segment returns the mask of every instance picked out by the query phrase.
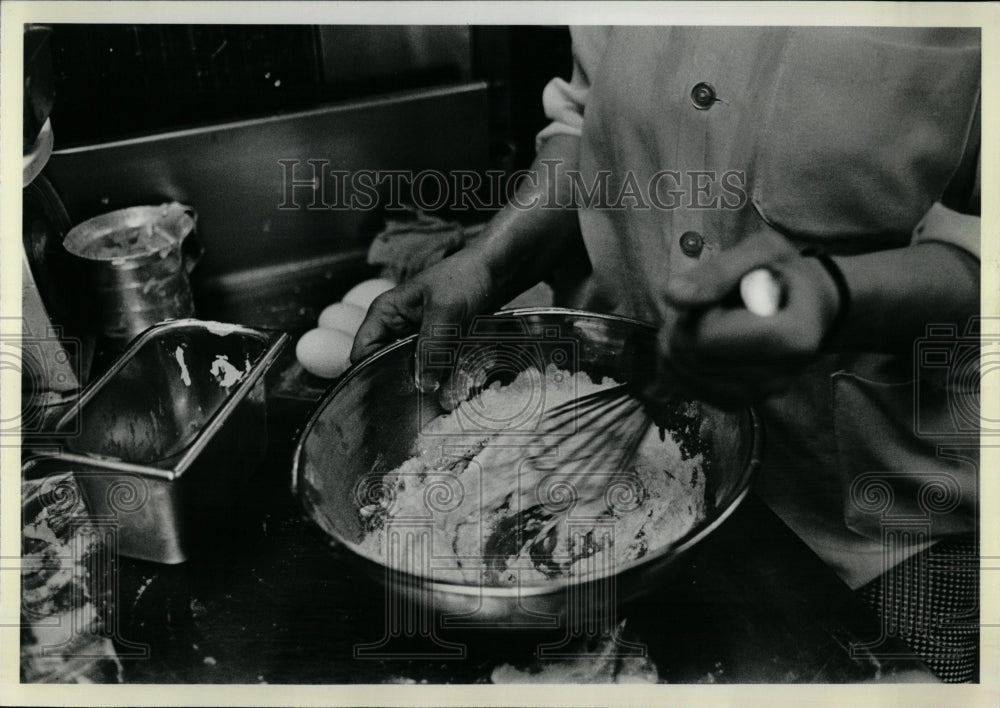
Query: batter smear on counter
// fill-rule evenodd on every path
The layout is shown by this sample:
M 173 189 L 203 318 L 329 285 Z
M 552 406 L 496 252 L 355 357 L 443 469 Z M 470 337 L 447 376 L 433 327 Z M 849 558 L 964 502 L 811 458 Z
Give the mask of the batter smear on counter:
M 685 457 L 669 431 L 662 440 L 654 425 L 644 437 L 631 463 L 624 470 L 586 470 L 585 461 L 574 461 L 574 436 L 558 438 L 558 455 L 542 458 L 537 452 L 549 442 L 535 437 L 529 446 L 511 432 L 524 421 L 518 412 L 542 389 L 545 411 L 578 397 L 617 385 L 609 377 L 596 384 L 585 374 L 572 374 L 550 365 L 543 376 L 536 368 L 523 371 L 508 386 L 495 382 L 473 402 L 462 403 L 455 411 L 430 420 L 416 440 L 412 457 L 380 479 L 379 492 L 358 510 L 366 529 L 359 551 L 391 567 L 443 581 L 489 586 L 534 585 L 573 577 L 610 574 L 618 566 L 679 539 L 706 516 L 703 454 Z M 605 445 L 624 448 L 628 442 L 609 428 Z

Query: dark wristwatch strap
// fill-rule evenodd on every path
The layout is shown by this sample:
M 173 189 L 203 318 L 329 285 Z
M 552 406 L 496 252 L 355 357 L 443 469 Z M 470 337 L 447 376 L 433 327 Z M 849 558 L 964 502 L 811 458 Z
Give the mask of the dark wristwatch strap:
M 840 268 L 830 255 L 815 247 L 809 247 L 800 252 L 802 256 L 816 258 L 833 280 L 837 290 L 839 298 L 838 310 L 832 322 L 824 335 L 821 345 L 824 348 L 837 337 L 848 316 L 851 304 L 851 296 L 847 281 Z

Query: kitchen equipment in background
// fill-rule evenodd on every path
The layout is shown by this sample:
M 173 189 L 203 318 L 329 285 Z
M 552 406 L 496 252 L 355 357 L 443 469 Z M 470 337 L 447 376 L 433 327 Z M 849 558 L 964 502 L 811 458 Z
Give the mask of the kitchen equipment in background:
M 305 515 L 377 581 L 390 584 L 397 596 L 447 614 L 466 614 L 472 622 L 537 625 L 539 614 L 557 615 L 565 611 L 569 588 L 583 597 L 612 599 L 597 579 L 582 577 L 538 586 L 498 587 L 453 584 L 392 570 L 355 551 L 363 532 L 357 488 L 374 474 L 389 472 L 409 458 L 422 423 L 442 413 L 435 395 L 421 396 L 414 384 L 415 335 L 387 347 L 353 367 L 324 398 L 305 427 L 297 445 L 292 472 L 292 490 Z M 659 586 L 661 578 L 679 557 L 715 530 L 743 500 L 760 459 L 763 432 L 752 409 L 727 413 L 693 402 L 699 425 L 685 431 L 674 431 L 682 446 L 704 450 L 708 514 L 689 533 L 672 545 L 650 549 L 646 556 L 618 568 L 614 576 L 616 599 L 623 601 Z M 562 358 L 569 342 L 577 360 L 560 365 L 575 372 L 581 371 L 598 380 L 607 375 L 626 382 L 630 375 L 623 365 L 625 344 L 639 333 L 653 334 L 652 326 L 626 318 L 555 308 L 511 310 L 496 316 L 496 323 L 511 322 L 521 334 L 511 340 L 516 347 L 529 343 L 537 349 L 537 357 L 495 357 L 497 373 L 512 375 L 511 367 Z M 529 442 L 534 433 L 529 430 L 523 442 Z
M 235 507 L 238 492 L 264 455 L 267 441 L 264 376 L 288 340 L 287 335 L 267 333 L 236 325 L 187 319 L 159 324 L 138 337 L 102 377 L 88 386 L 80 396 L 78 410 L 66 414 L 55 427 L 62 449 L 40 450 L 35 474 L 72 470 L 92 516 L 117 522 L 119 551 L 126 556 L 165 563 L 182 563 L 200 544 L 218 537 Z
M 82 357 L 80 340 L 66 338 L 62 329 L 53 325 L 25 255 L 22 259 L 22 315 L 19 332 L 0 332 L 0 355 L 4 367 L 16 365 L 21 377 L 20 436 L 26 442 L 47 434 L 54 422 L 65 414 L 78 397 L 81 381 L 80 370 Z
M 54 146 L 54 137 L 50 120 L 46 119 L 35 141 L 24 148 L 22 168 L 22 186 L 26 187 L 39 175 L 50 157 Z
M 92 343 L 85 340 L 79 313 L 76 275 L 61 245 L 63 237 L 72 224 L 58 195 L 41 172 L 50 157 L 52 137 L 50 124 L 46 119 L 42 132 L 24 154 L 22 205 L 22 286 L 20 332 L 0 332 L 0 350 L 5 366 L 16 366 L 20 371 L 22 383 L 20 432 L 23 440 L 30 440 L 45 433 L 73 402 L 86 379 L 83 373 L 88 366 Z
M 321 25 L 316 28 L 319 60 L 323 81 L 327 86 L 369 93 L 374 89 L 398 90 L 433 83 L 456 83 L 473 79 L 473 62 L 477 60 L 475 42 L 482 29 L 464 25 Z
M 4 366 L 17 367 L 21 376 L 20 434 L 23 442 L 45 435 L 53 422 L 63 415 L 75 399 L 84 378 L 80 375 L 90 351 L 82 341 L 74 306 L 74 277 L 61 246 L 62 238 L 71 225 L 69 217 L 57 193 L 42 173 L 52 153 L 54 140 L 49 116 L 54 104 L 53 74 L 50 47 L 50 27 L 27 24 L 24 29 L 24 62 L 22 196 L 22 316 L 19 328 L 7 332 L 5 322 L 0 333 L 0 354 Z
M 44 138 L 55 100 L 53 65 L 51 49 L 51 27 L 35 24 L 24 25 L 24 71 L 23 134 L 22 145 L 24 153 L 34 152 L 39 145 L 47 143 L 50 153 L 52 141 L 50 128 Z
M 195 312 L 188 275 L 201 256 L 202 249 L 194 234 L 196 217 L 192 208 L 173 202 L 157 206 L 141 206 L 115 211 L 87 220 L 70 230 L 63 243 L 67 252 L 74 255 L 85 269 L 87 284 L 95 295 L 95 323 L 97 331 L 112 351 L 121 350 L 133 338 L 153 325 L 168 319 L 191 317 Z

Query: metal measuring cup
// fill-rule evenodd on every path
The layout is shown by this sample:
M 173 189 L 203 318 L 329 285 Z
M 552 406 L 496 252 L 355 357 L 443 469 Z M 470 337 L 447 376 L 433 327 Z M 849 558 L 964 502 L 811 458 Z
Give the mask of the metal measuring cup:
M 98 334 L 111 349 L 120 350 L 133 338 L 153 325 L 168 319 L 191 317 L 195 312 L 188 276 L 204 251 L 194 234 L 196 215 L 192 208 L 173 202 L 157 206 L 141 206 L 114 211 L 88 220 L 69 230 L 63 242 L 64 248 L 79 260 L 94 298 L 93 305 L 94 324 Z

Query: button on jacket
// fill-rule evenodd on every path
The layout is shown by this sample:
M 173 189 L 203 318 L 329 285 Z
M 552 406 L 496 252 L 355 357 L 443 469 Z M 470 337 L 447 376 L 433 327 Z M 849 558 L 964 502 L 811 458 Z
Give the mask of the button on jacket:
M 596 185 L 607 170 L 610 201 L 579 209 L 581 232 L 593 267 L 586 308 L 661 322 L 664 309 L 656 293 L 666 281 L 760 230 L 775 229 L 799 246 L 818 245 L 833 254 L 858 254 L 932 240 L 946 241 L 979 257 L 979 233 L 978 204 L 980 37 L 978 29 L 868 28 L 587 27 L 573 30 L 574 71 L 571 80 L 553 79 L 542 95 L 551 124 L 538 135 L 539 144 L 556 133 L 580 136 L 580 181 Z M 852 586 L 859 586 L 937 537 L 974 530 L 978 442 L 949 412 L 959 382 L 923 389 L 928 377 L 943 374 L 914 364 L 915 356 L 854 354 L 828 355 L 797 379 L 789 393 L 761 404 L 768 447 L 757 490 L 795 531 Z M 885 519 L 901 513 L 928 518 L 923 530 L 891 539 Z M 946 489 L 956 503 L 926 508 L 926 488 Z M 891 486 L 891 510 L 870 502 L 870 493 L 881 481 Z M 929 425 L 914 423 L 922 414 Z

